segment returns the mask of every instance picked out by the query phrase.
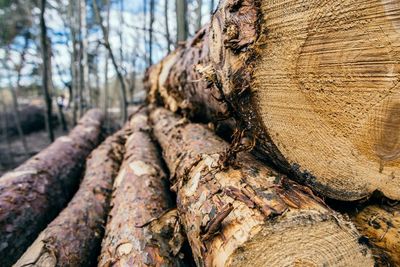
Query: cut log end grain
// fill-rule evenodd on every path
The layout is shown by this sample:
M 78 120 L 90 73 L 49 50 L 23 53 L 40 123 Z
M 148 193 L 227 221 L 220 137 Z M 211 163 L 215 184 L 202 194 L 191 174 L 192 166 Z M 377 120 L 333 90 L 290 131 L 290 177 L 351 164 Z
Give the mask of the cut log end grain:
M 81 172 L 86 158 L 93 148 L 97 146 L 101 138 L 101 126 L 103 119 L 103 114 L 98 110 L 92 110 L 87 112 L 68 136 L 60 137 L 48 147 L 16 169 L 6 174 L 0 178 L 0 266 L 11 266 L 33 241 L 41 230 L 52 220 L 71 198 L 78 186 Z
M 91 153 L 86 162 L 86 172 L 79 189 L 69 204 L 46 228 L 13 267 L 32 266 L 54 267 L 57 266 L 91 266 L 96 263 L 97 253 L 100 249 L 101 240 L 103 235 L 106 217 L 109 209 L 109 200 L 112 190 L 113 181 L 118 172 L 119 167 L 123 156 L 125 137 L 125 131 L 121 130 L 112 136 L 108 137 L 102 144 Z
M 383 261 L 387 260 L 394 266 L 400 265 L 400 206 L 399 204 L 393 207 L 381 205 L 383 206 L 376 205 L 368 206 L 363 209 L 352 218 L 356 226 L 361 233 L 363 235 L 367 237 L 373 246 L 373 251 L 377 258 Z M 385 264 L 389 266 L 391 264 Z
M 400 76 L 400 23 L 398 17 L 400 13 L 400 4 L 395 1 L 364 1 L 356 4 L 352 1 L 342 0 L 322 3 L 318 1 L 289 1 L 282 5 L 275 1 L 262 1 L 260 8 L 261 15 L 260 35 L 253 48 L 260 53 L 253 73 L 252 88 L 260 117 L 276 147 L 292 166 L 297 163 L 299 172 L 306 173 L 316 177 L 316 187 L 329 196 L 343 199 L 354 200 L 370 194 L 375 190 L 381 191 L 389 198 L 400 199 L 400 116 L 400 88 L 398 84 Z
M 129 120 L 130 129 L 125 146 L 126 153 L 119 173 L 114 182 L 114 191 L 112 197 L 112 207 L 107 224 L 105 237 L 102 244 L 102 250 L 99 259 L 99 266 L 179 266 L 181 260 L 179 256 L 180 248 L 183 238 L 180 232 L 176 211 L 170 211 L 173 206 L 168 191 L 167 177 L 162 167 L 161 159 L 157 147 L 150 138 L 146 110 L 141 110 Z
M 351 0 L 331 1 L 316 1 L 226 0 L 221 2 L 209 25 L 199 32 L 196 37 L 172 53 L 149 71 L 147 80 L 151 102 L 158 95 L 163 99 L 164 105 L 173 111 L 179 110 L 193 117 L 217 121 L 226 118 L 235 118 L 238 127 L 257 140 L 257 150 L 287 173 L 294 173 L 299 181 L 307 184 L 324 195 L 341 200 L 356 200 L 371 195 L 376 189 L 391 199 L 400 199 L 400 89 L 398 85 L 400 70 L 400 24 L 397 19 L 400 13 L 400 5 L 394 1 L 363 1 L 356 4 Z
M 188 123 L 165 109 L 160 108 L 151 113 L 151 119 L 154 124 L 154 133 L 163 150 L 164 156 L 171 173 L 171 181 L 178 197 L 178 208 L 197 266 L 285 266 L 296 265 L 323 266 L 373 266 L 373 261 L 367 248 L 358 242 L 358 234 L 354 226 L 330 209 L 307 188 L 299 185 L 276 173 L 256 160 L 247 153 L 241 153 L 237 159 L 226 164 L 226 156 L 229 150 L 228 144 L 216 136 L 203 125 Z

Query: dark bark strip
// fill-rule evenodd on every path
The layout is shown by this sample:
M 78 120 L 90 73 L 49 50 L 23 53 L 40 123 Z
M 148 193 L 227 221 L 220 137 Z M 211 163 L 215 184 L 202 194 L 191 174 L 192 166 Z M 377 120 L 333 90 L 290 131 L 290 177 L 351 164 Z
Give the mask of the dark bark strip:
M 103 119 L 103 114 L 98 110 L 91 110 L 83 117 L 69 135 L 59 138 L 47 148 L 29 160 L 19 167 L 0 178 L 0 266 L 8 266 L 15 262 L 36 237 L 39 232 L 53 219 L 72 196 L 78 185 L 81 171 L 86 158 L 94 147 L 98 145 L 101 138 L 101 126 Z
M 164 157 L 171 173 L 171 182 L 177 194 L 177 207 L 196 261 L 197 266 L 289 266 L 307 264 L 315 266 L 373 266 L 373 262 L 367 248 L 358 243 L 358 234 L 354 226 L 330 209 L 307 188 L 293 182 L 260 163 L 247 153 L 240 153 L 235 161 L 227 165 L 225 161 L 229 145 L 219 138 L 203 125 L 190 123 L 168 111 L 160 108 L 153 111 L 150 117 L 154 125 L 154 133 L 163 150 Z
M 168 193 L 167 177 L 162 167 L 159 154 L 155 145 L 152 141 L 149 134 L 149 128 L 145 111 L 141 110 L 129 120 L 130 130 L 125 147 L 126 151 L 122 165 L 114 184 L 114 191 L 112 197 L 112 207 L 106 229 L 106 233 L 102 245 L 102 251 L 99 260 L 99 266 L 179 266 L 181 262 L 179 250 L 183 239 L 180 233 L 176 211 L 167 212 L 174 207 Z
M 85 175 L 79 189 L 69 204 L 60 214 L 56 219 L 51 222 L 14 266 L 45 266 L 49 267 L 62 266 L 93 266 L 96 261 L 104 231 L 106 217 L 109 210 L 109 203 L 114 179 L 118 173 L 119 167 L 123 157 L 125 137 L 125 131 L 121 130 L 112 136 L 108 137 L 100 146 L 91 153 L 87 160 Z

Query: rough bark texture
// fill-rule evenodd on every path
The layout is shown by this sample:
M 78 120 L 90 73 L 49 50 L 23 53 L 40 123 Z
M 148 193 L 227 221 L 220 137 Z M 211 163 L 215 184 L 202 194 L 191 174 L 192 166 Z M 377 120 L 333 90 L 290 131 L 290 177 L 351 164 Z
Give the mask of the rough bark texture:
M 163 149 L 164 156 L 171 173 L 171 181 L 177 193 L 178 208 L 197 266 L 288 266 L 299 265 L 322 266 L 373 266 L 373 262 L 367 248 L 358 243 L 358 234 L 354 226 L 330 209 L 318 198 L 312 195 L 311 190 L 288 180 L 285 176 L 280 175 L 258 162 L 249 153 L 241 153 L 237 159 L 231 157 L 228 144 L 219 138 L 203 125 L 197 124 L 189 124 L 184 119 L 180 119 L 165 109 L 157 109 L 150 115 L 154 125 L 154 133 Z
M 69 135 L 59 138 L 47 148 L 14 170 L 0 177 L 0 266 L 9 266 L 16 261 L 36 237 L 39 232 L 53 219 L 72 196 L 78 185 L 81 171 L 86 158 L 94 147 L 98 144 L 101 138 L 101 126 L 103 119 L 102 113 L 97 110 L 91 110 L 83 117 Z
M 41 266 L 45 267 L 66 266 L 93 266 L 96 262 L 104 231 L 106 217 L 109 210 L 109 203 L 114 179 L 117 175 L 123 155 L 125 136 L 125 131 L 121 130 L 108 138 L 96 149 L 90 155 L 86 163 L 86 170 L 85 175 L 79 189 L 67 207 L 59 214 L 57 218 L 50 223 L 14 266 Z
M 180 243 L 182 239 L 179 230 L 176 212 L 169 212 L 160 220 L 155 220 L 168 211 L 173 207 L 172 202 L 168 194 L 167 178 L 162 166 L 157 148 L 150 138 L 147 117 L 144 111 L 140 111 L 129 120 L 131 132 L 125 146 L 126 151 L 120 171 L 114 183 L 114 191 L 112 197 L 112 207 L 106 229 L 106 233 L 102 245 L 102 251 L 99 260 L 99 266 L 179 266 L 180 261 L 179 254 Z
M 391 207 L 387 205 L 377 205 L 367 206 L 354 216 L 352 218 L 356 226 L 362 234 L 368 238 L 373 247 L 372 246 L 373 253 L 382 264 L 382 266 L 400 266 L 400 260 L 400 205 L 398 204 L 395 206 Z
M 363 1 L 355 3 L 349 0 L 331 1 L 320 1 L 222 0 L 209 25 L 189 41 L 152 68 L 148 76 L 151 90 L 161 96 L 166 107 L 174 111 L 178 110 L 198 118 L 218 121 L 227 117 L 235 118 L 237 126 L 257 142 L 257 149 L 284 172 L 294 174 L 299 181 L 306 183 L 323 194 L 335 199 L 346 200 L 361 199 L 378 189 L 391 199 L 400 199 L 399 106 L 399 87 L 397 83 L 400 74 L 399 53 L 399 23 L 395 22 L 400 11 L 399 4 L 389 1 Z M 152 92 L 150 100 L 156 100 Z

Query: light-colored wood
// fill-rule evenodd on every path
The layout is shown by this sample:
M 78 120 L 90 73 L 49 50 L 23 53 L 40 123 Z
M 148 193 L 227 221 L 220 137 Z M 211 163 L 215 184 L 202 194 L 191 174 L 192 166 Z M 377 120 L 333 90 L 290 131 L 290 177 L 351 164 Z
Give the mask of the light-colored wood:
M 340 200 L 355 200 L 370 196 L 376 189 L 391 199 L 400 199 L 400 90 L 399 81 L 400 63 L 400 2 L 393 0 L 334 1 L 268 0 L 225 0 L 220 2 L 209 26 L 200 31 L 195 37 L 161 62 L 161 70 L 150 73 L 149 77 L 157 81 L 156 88 L 166 107 L 173 111 L 179 111 L 192 117 L 217 122 L 227 118 L 235 118 L 238 128 L 245 130 L 247 135 L 257 141 L 256 148 L 262 157 L 271 161 L 283 171 L 292 174 L 297 180 L 310 186 L 323 195 Z
M 377 1 L 360 1 L 342 0 L 340 1 L 262 1 L 261 8 L 264 22 L 261 27 L 269 33 L 261 38 L 268 45 L 260 52 L 261 57 L 254 74 L 254 88 L 262 120 L 270 136 L 274 143 L 290 164 L 299 164 L 301 172 L 308 171 L 317 178 L 319 186 L 328 185 L 331 191 L 341 191 L 345 188 L 353 195 L 350 199 L 363 196 L 375 190 L 381 190 L 387 197 L 400 199 L 400 89 L 399 85 L 400 59 L 400 2 L 395 0 Z
M 362 234 L 366 236 L 374 247 L 373 246 L 373 251 L 376 256 L 381 258 L 386 261 L 385 257 L 382 257 L 382 253 L 386 254 L 389 258 L 387 259 L 395 266 L 400 266 L 400 204 L 393 207 L 374 205 L 365 207 L 362 211 L 353 216 L 353 220 L 356 226 Z

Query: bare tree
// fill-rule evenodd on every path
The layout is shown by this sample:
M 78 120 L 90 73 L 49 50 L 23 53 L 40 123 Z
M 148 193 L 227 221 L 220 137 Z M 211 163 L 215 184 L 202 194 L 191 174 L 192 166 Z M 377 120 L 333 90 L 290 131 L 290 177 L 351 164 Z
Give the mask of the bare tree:
M 155 2 L 154 0 L 150 0 L 150 17 L 149 32 L 149 57 L 148 66 L 152 65 L 153 43 L 153 28 L 154 18 L 155 6 Z
M 165 22 L 164 20 L 165 26 L 165 36 L 167 43 L 167 49 L 168 55 L 171 51 L 171 42 L 170 35 L 169 24 L 168 5 L 169 1 L 167 0 L 165 0 L 164 3 L 164 14 Z
M 52 103 L 51 96 L 49 90 L 49 76 L 48 78 L 49 72 L 49 60 L 48 58 L 49 54 L 47 53 L 48 49 L 47 34 L 47 30 L 45 20 L 45 16 L 46 0 L 40 0 L 40 35 L 43 64 L 42 75 L 42 87 L 44 95 L 44 98 L 46 106 L 45 120 L 46 124 L 46 128 L 48 132 L 48 136 L 51 142 L 55 141 L 54 140 L 54 135 L 52 127 Z
M 195 26 L 196 31 L 200 29 L 202 25 L 202 0 L 197 0 L 196 15 L 196 21 Z
M 127 119 L 127 107 L 126 88 L 123 76 L 122 75 L 115 58 L 110 44 L 109 41 L 108 31 L 104 25 L 102 19 L 99 9 L 97 5 L 96 1 L 92 1 L 93 5 L 93 9 L 96 17 L 97 22 L 99 25 L 102 31 L 104 41 L 103 44 L 106 49 L 107 49 L 108 53 L 113 65 L 119 81 L 120 83 L 120 96 L 122 119 L 125 122 Z
M 10 74 L 8 75 L 10 91 L 12 97 L 12 101 L 13 113 L 16 124 L 17 131 L 24 149 L 26 156 L 29 156 L 29 151 L 25 136 L 22 128 L 19 109 L 17 92 L 20 91 L 20 85 L 22 74 L 22 70 L 25 64 L 25 56 L 28 48 L 29 42 L 29 32 L 24 33 L 24 44 L 22 50 L 20 54 L 20 59 L 18 64 L 15 64 L 15 68 L 17 75 L 16 86 L 14 87 L 11 79 L 12 75 Z M 3 61 L 3 65 L 5 69 L 9 69 L 8 65 Z M 6 54 L 7 54 L 6 58 L 10 60 L 8 50 Z
M 176 7 L 177 27 L 177 43 L 185 41 L 188 37 L 188 31 L 187 12 L 187 4 L 186 0 L 176 0 Z
M 211 15 L 214 11 L 215 2 L 216 1 L 212 0 L 210 2 L 210 13 Z

